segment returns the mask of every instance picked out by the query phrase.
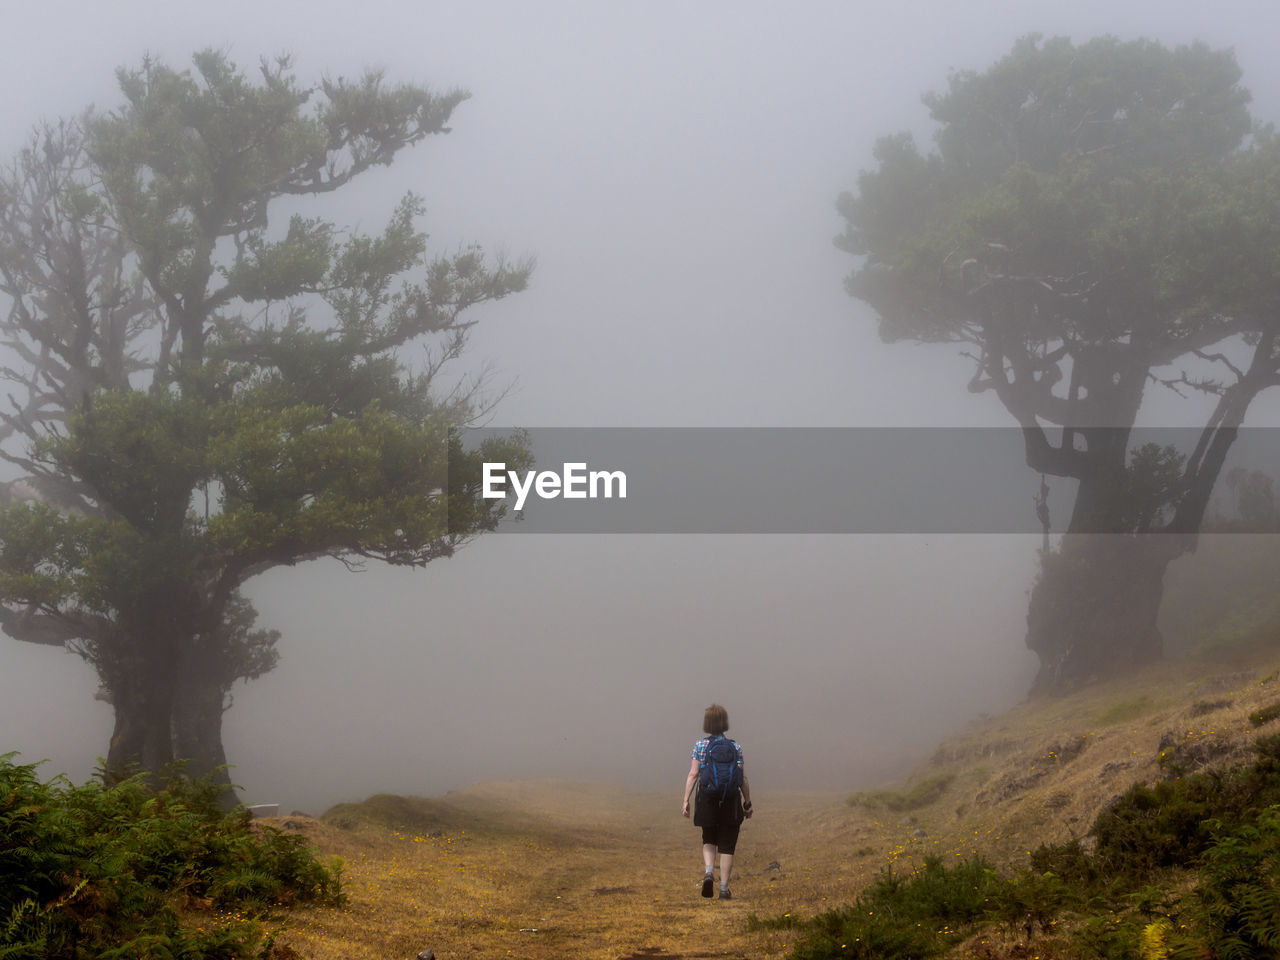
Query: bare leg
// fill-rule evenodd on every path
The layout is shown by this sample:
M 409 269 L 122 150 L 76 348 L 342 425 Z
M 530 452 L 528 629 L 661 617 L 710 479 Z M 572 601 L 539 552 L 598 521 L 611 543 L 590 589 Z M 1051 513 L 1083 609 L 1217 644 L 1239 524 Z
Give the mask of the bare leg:
M 720 881 L 721 887 L 728 888 L 731 876 L 734 854 L 720 854 Z
M 705 898 L 713 897 L 714 871 L 714 864 L 717 848 L 715 844 L 703 844 L 703 851 L 705 870 L 701 886 L 701 895 Z

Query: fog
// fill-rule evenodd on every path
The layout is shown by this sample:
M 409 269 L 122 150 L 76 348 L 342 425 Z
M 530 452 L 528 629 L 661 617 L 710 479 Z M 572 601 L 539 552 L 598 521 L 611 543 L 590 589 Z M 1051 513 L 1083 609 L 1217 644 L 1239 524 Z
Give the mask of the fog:
M 103 6 L 55 1 L 8 12 L 9 49 L 0 65 L 0 149 L 11 156 L 37 121 L 117 103 L 113 71 L 150 53 L 182 67 L 199 47 L 222 47 L 243 66 L 288 50 L 303 80 L 384 66 L 392 79 L 471 90 L 445 137 L 433 137 L 322 206 L 337 223 L 377 229 L 406 189 L 422 194 L 436 250 L 468 242 L 538 262 L 528 291 L 479 311 L 465 364 L 493 371 L 494 426 L 1007 426 L 995 399 L 965 392 L 971 369 L 955 348 L 881 344 L 871 315 L 841 289 L 852 261 L 834 248 L 837 193 L 853 187 L 877 137 L 905 128 L 930 136 L 921 94 L 943 87 L 950 69 L 984 69 L 1022 34 L 1150 36 L 1172 45 L 1197 39 L 1235 48 L 1259 117 L 1280 119 L 1280 92 L 1272 48 L 1280 14 L 1270 3 L 808 3 L 794 13 L 765 3 L 647 4 L 627 11 L 596 3 L 485 4 L 285 2 L 131 3 Z M 946 733 L 1020 700 L 1037 665 L 1022 639 L 1038 536 L 491 535 L 417 572 L 371 568 L 357 575 L 332 562 L 270 572 L 248 586 L 263 625 L 283 631 L 277 670 L 235 690 L 224 739 L 245 799 L 318 809 L 379 791 L 436 794 L 488 778 L 603 778 L 678 793 L 705 705 L 725 703 L 755 788 L 851 789 L 904 771 Z M 83 780 L 106 749 L 112 721 L 91 669 L 69 654 L 0 638 L 0 747 Z M 1144 423 L 1196 423 L 1183 409 L 1153 396 Z M 1275 423 L 1275 402 L 1252 413 L 1251 425 Z M 1027 472 L 1028 511 L 1039 479 Z

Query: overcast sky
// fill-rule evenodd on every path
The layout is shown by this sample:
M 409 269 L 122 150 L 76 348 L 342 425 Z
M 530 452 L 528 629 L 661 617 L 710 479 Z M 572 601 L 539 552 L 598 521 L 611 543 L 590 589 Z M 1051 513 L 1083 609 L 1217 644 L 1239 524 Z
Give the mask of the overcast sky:
M 1280 120 L 1280 82 L 1273 63 L 1280 8 L 1264 0 L 1203 3 L 805 3 L 789 10 L 767 3 L 552 3 L 124 2 L 112 5 L 51 1 L 5 12 L 9 43 L 0 65 L 0 152 L 13 154 L 35 122 L 119 101 L 112 70 L 150 53 L 183 67 L 196 48 L 218 46 L 244 65 L 287 50 L 303 80 L 385 66 L 390 78 L 471 90 L 445 137 L 434 137 L 324 208 L 337 222 L 377 229 L 406 189 L 422 194 L 437 250 L 468 242 L 538 261 L 529 291 L 480 312 L 467 363 L 490 366 L 507 393 L 492 414 L 496 426 L 969 426 L 1007 423 L 992 397 L 966 393 L 970 367 L 952 348 L 880 344 L 872 317 L 842 292 L 850 258 L 834 249 L 836 194 L 852 186 L 877 137 L 903 128 L 930 135 L 921 94 L 944 87 L 949 69 L 983 69 L 1028 31 L 1085 39 L 1101 33 L 1235 47 L 1259 117 Z M 901 767 L 978 712 L 1002 710 L 1021 696 L 1036 666 L 1021 636 L 1038 538 L 963 536 L 493 536 L 421 571 L 348 572 L 321 564 L 264 575 L 249 588 L 265 624 L 284 631 L 279 669 L 235 693 L 225 743 L 247 798 L 315 808 L 378 791 L 433 794 L 491 777 L 596 776 L 679 790 L 705 705 L 723 702 L 744 745 L 754 785 L 848 789 Z M 89 668 L 67 654 L 4 640 L 0 647 L 0 745 L 82 780 L 107 746 L 111 717 Z M 1174 408 L 1152 407 L 1148 422 L 1177 422 Z

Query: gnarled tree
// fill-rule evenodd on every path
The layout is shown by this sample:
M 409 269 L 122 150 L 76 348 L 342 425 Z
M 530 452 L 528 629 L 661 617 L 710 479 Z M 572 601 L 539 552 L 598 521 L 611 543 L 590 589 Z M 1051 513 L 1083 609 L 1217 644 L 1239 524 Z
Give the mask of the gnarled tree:
M 380 74 L 301 87 L 284 60 L 264 64 L 255 82 L 217 52 L 196 55 L 194 73 L 150 61 L 118 75 L 125 102 L 117 111 L 41 128 L 0 180 L 0 273 L 8 405 L 0 415 L 0 453 L 15 469 L 0 516 L 0 626 L 18 640 L 65 645 L 95 665 L 116 714 L 107 765 L 157 771 L 176 758 L 200 775 L 224 763 L 220 727 L 230 685 L 273 667 L 275 631 L 252 630 L 255 612 L 238 591 L 263 570 L 322 557 L 418 566 L 444 556 L 499 521 L 501 504 L 480 499 L 480 463 L 486 458 L 528 462 L 519 444 L 464 451 L 454 430 L 478 413 L 474 379 L 442 391 L 439 374 L 465 345 L 468 308 L 524 288 L 529 265 L 489 264 L 476 248 L 433 259 L 416 225 L 421 201 L 407 196 L 378 235 L 348 234 L 324 219 L 294 212 L 284 225 L 273 214 L 279 202 L 336 192 L 429 135 L 441 133 L 463 95 L 388 84 Z M 403 347 L 427 346 L 416 370 L 402 364 Z
M 1042 658 L 1037 690 L 1060 690 L 1116 667 L 1160 655 L 1156 618 L 1169 560 L 1192 546 L 1221 466 L 1254 397 L 1280 379 L 1280 144 L 1269 129 L 1255 127 L 1234 56 L 1199 44 L 1171 50 L 1153 42 L 1100 38 L 1084 44 L 1028 37 L 985 73 L 954 73 L 947 92 L 924 98 L 937 127 L 935 150 L 922 154 L 908 134 L 886 137 L 876 145 L 875 164 L 837 204 L 848 225 L 836 244 L 861 259 L 846 281 L 847 291 L 875 309 L 883 340 L 967 343 L 974 366 L 971 391 L 993 391 L 1024 432 L 1027 463 L 1037 472 L 1079 481 L 1062 550 L 1046 556 L 1029 606 L 1027 644 Z M 1131 449 L 1131 432 L 1146 393 L 1152 388 L 1216 397 L 1214 411 L 1187 450 Z

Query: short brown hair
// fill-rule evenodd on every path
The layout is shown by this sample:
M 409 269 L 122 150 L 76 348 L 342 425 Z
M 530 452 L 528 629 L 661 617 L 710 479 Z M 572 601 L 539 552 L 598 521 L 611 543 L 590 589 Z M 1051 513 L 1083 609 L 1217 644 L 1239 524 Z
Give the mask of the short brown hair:
M 704 714 L 703 731 L 708 734 L 713 735 L 721 734 L 729 730 L 729 719 L 726 709 L 718 704 L 713 704 L 706 709 Z

